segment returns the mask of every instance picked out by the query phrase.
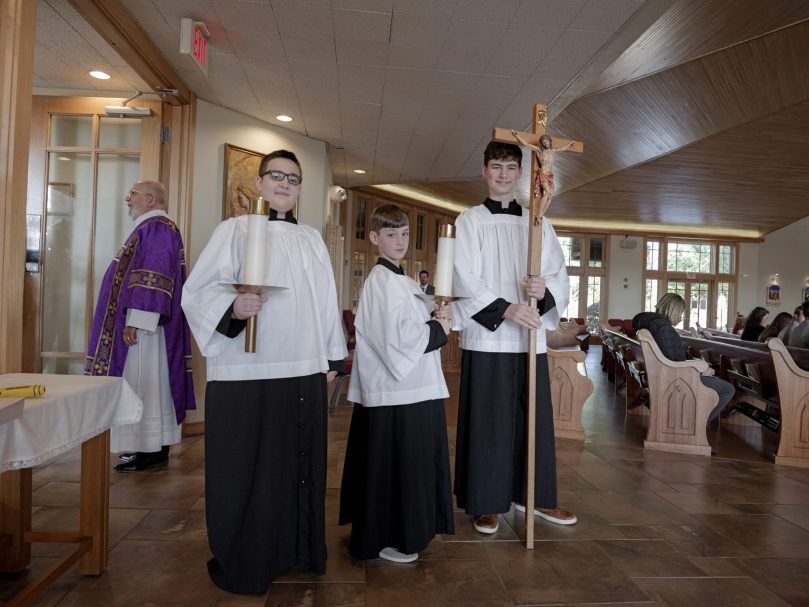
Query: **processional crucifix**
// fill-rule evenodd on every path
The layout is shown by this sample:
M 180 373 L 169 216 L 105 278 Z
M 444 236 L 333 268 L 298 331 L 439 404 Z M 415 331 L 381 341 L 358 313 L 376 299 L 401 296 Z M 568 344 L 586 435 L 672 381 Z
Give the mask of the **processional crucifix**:
M 556 152 L 566 152 L 583 153 L 583 142 L 555 138 L 552 143 L 546 136 L 547 116 L 547 107 L 543 104 L 535 104 L 533 108 L 533 132 L 529 133 L 500 128 L 493 129 L 492 139 L 501 142 L 523 145 L 533 150 L 533 146 L 539 146 L 531 154 L 528 272 L 528 276 L 541 276 L 542 230 L 542 220 L 553 196 L 552 160 Z M 533 549 L 534 545 L 535 467 L 536 419 L 536 357 L 537 329 L 529 329 L 527 401 L 526 497 L 525 501 L 526 531 L 526 549 Z M 529 306 L 536 307 L 537 301 L 532 297 L 529 301 Z

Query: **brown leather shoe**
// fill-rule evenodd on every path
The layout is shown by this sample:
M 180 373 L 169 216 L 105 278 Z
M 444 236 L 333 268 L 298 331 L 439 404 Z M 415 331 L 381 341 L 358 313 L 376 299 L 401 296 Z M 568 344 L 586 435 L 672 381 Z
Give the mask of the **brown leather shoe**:
M 485 515 L 474 517 L 473 524 L 476 531 L 486 534 L 493 534 L 497 532 L 499 525 L 499 519 L 498 515 L 494 514 L 492 515 Z
M 553 509 L 539 508 L 535 509 L 535 515 L 540 517 L 550 522 L 561 525 L 572 525 L 578 522 L 576 515 L 562 508 L 558 507 Z

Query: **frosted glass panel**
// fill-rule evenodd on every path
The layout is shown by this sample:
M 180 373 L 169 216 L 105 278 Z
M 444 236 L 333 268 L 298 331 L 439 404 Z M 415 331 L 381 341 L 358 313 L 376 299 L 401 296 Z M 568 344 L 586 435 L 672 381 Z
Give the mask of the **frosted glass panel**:
M 90 147 L 92 144 L 92 116 L 52 115 L 51 120 L 50 146 L 57 146 L 82 147 Z
M 97 179 L 96 226 L 94 249 L 93 303 L 95 305 L 106 268 L 119 248 L 132 231 L 134 224 L 128 215 L 125 197 L 130 188 L 138 181 L 140 170 L 138 154 L 99 154 L 98 159 Z
M 106 117 L 100 117 L 99 147 L 134 148 L 139 148 L 141 139 L 141 127 L 142 123 L 141 119 Z
M 44 244 L 43 302 L 41 351 L 78 352 L 86 349 L 85 336 L 87 267 L 91 219 L 91 154 L 58 152 L 49 154 L 49 181 L 47 190 L 46 211 L 47 215 Z

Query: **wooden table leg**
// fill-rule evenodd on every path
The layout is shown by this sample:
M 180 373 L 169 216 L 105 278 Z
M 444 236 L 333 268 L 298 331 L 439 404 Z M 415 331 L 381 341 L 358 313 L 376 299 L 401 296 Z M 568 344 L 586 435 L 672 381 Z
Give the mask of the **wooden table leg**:
M 107 566 L 109 514 L 109 462 L 110 430 L 82 443 L 81 466 L 80 531 L 81 536 L 93 538 L 93 546 L 81 559 L 80 572 L 85 575 L 100 575 Z
M 32 469 L 13 470 L 0 474 L 0 535 L 3 539 L 2 543 L 5 547 L 0 552 L 0 571 L 7 572 L 15 572 L 22 571 L 30 564 L 31 556 L 31 549 L 30 544 L 24 541 L 24 535 L 31 527 Z

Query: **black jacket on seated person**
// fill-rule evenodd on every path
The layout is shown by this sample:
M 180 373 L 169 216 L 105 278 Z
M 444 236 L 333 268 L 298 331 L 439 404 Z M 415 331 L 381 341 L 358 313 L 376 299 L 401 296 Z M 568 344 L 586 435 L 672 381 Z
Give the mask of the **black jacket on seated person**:
M 674 361 L 684 361 L 687 359 L 682 341 L 674 328 L 667 319 L 653 312 L 643 312 L 636 315 L 632 320 L 632 325 L 636 332 L 641 329 L 647 329 L 650 333 L 664 356 L 668 359 Z

